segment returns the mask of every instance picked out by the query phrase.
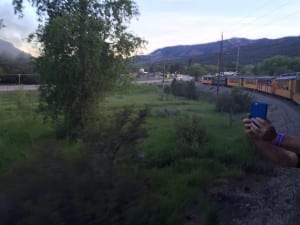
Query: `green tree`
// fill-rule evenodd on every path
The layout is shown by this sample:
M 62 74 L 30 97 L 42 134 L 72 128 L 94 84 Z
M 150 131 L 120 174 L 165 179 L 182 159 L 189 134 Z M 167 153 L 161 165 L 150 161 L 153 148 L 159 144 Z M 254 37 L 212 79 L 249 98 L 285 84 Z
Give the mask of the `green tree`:
M 138 10 L 135 2 L 128 0 L 79 0 L 75 1 L 67 0 L 28 0 L 37 10 L 37 14 L 41 23 L 33 38 L 42 44 L 41 55 L 36 61 L 37 71 L 41 74 L 40 99 L 40 108 L 47 118 L 49 117 L 58 122 L 58 118 L 62 118 L 63 127 L 67 134 L 76 135 L 80 133 L 91 118 L 99 101 L 112 86 L 125 67 L 125 62 L 134 51 L 144 43 L 142 39 L 134 35 L 127 31 L 128 25 L 133 17 L 138 16 Z M 23 0 L 14 0 L 13 3 L 16 13 L 22 15 Z
M 293 66 L 297 64 L 297 58 L 293 58 L 285 56 L 281 56 L 279 55 L 269 58 L 265 59 L 262 63 L 257 64 L 254 70 L 256 73 L 261 74 L 277 75 L 290 72 L 295 72 L 294 68 L 295 69 L 298 69 Z
M 247 75 L 256 74 L 254 71 L 254 66 L 252 65 L 243 65 L 245 66 L 241 66 L 239 72 L 240 75 Z
M 195 63 L 191 65 L 188 72 L 189 72 L 190 75 L 195 77 L 196 80 L 198 80 L 200 76 L 202 76 L 206 74 L 207 74 L 207 72 L 205 68 L 205 67 L 200 64 L 196 63 Z

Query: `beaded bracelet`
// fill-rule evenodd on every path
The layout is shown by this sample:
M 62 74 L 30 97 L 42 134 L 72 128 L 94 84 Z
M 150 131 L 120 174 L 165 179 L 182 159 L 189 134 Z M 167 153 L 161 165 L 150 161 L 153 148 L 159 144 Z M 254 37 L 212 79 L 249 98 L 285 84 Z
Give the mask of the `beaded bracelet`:
M 276 140 L 275 145 L 279 147 L 281 146 L 284 138 L 285 134 L 281 133 L 278 133 L 276 137 Z

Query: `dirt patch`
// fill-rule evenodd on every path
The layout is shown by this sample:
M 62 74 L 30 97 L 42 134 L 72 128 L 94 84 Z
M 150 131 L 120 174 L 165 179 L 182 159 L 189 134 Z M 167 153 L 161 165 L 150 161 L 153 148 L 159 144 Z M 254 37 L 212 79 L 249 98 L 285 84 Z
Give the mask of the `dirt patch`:
M 251 175 L 238 179 L 229 180 L 226 185 L 216 186 L 212 187 L 208 193 L 209 198 L 219 206 L 221 223 L 223 225 L 298 225 L 300 216 L 300 192 L 298 191 L 300 187 L 300 172 L 296 169 L 287 169 L 275 168 L 276 173 L 273 177 L 269 177 L 258 175 Z

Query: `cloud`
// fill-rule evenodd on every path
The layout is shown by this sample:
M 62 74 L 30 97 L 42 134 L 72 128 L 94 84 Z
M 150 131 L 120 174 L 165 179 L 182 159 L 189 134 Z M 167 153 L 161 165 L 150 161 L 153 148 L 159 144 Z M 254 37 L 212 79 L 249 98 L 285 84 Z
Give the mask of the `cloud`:
M 5 2 L 0 2 L 0 18 L 4 20 L 5 28 L 0 30 L 0 39 L 6 40 L 14 44 L 18 48 L 24 51 L 33 53 L 35 56 L 36 52 L 31 43 L 27 43 L 26 39 L 30 33 L 34 32 L 38 24 L 36 18 L 35 14 L 32 8 L 27 4 L 25 4 L 24 13 L 24 18 L 18 18 L 18 16 L 14 14 L 14 11 L 11 3 Z

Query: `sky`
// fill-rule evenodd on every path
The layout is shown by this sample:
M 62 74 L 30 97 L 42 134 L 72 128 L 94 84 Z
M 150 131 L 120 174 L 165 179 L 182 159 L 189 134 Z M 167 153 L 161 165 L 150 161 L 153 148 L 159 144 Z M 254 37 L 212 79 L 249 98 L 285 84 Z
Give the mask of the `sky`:
M 300 1 L 298 0 L 185 0 L 136 0 L 139 10 L 139 16 L 131 21 L 128 30 L 145 39 L 148 43 L 145 49 L 141 50 L 138 54 L 147 54 L 164 47 L 178 45 L 184 45 L 199 44 L 220 41 L 222 32 L 225 40 L 234 37 L 239 37 L 252 39 L 265 38 L 278 38 L 288 36 L 300 36 Z M 35 14 L 35 10 L 28 5 L 25 8 L 24 16 L 21 20 L 14 13 L 11 4 L 12 0 L 0 0 L 0 18 L 4 20 L 6 27 L 0 30 L 0 39 L 9 41 L 22 50 L 37 55 L 38 50 L 35 45 L 26 42 L 26 37 L 35 30 L 38 24 Z

